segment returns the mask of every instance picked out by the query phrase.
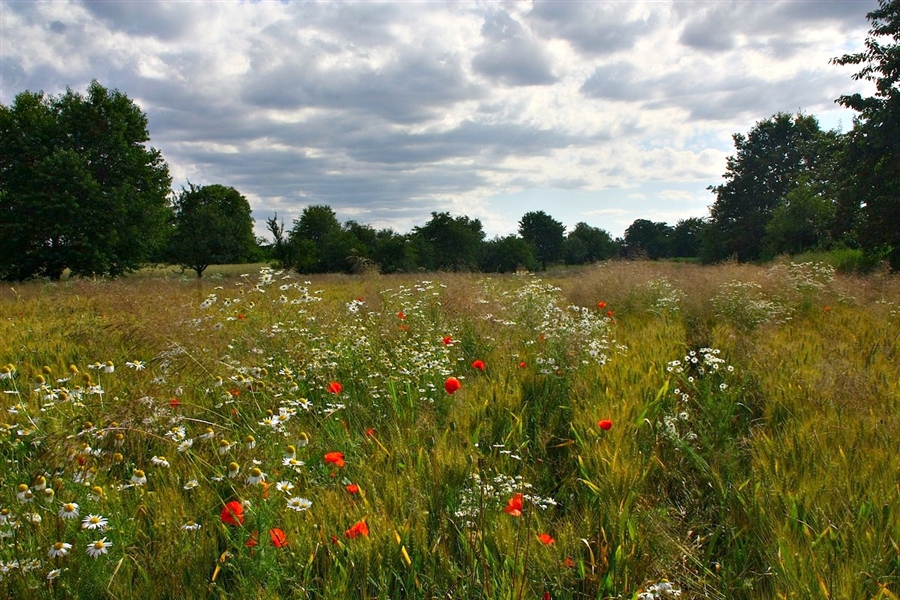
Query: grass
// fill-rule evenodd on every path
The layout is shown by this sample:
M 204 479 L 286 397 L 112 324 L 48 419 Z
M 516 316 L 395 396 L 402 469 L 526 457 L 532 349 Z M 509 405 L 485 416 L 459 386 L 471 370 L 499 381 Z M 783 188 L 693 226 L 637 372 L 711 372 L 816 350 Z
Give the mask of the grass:
M 299 276 L 246 266 L 211 270 L 203 279 L 149 270 L 123 280 L 20 284 L 1 290 L 0 378 L 0 596 L 63 598 L 592 598 L 896 598 L 900 591 L 900 461 L 895 450 L 900 418 L 898 279 L 888 274 L 842 275 L 822 263 L 782 263 L 769 268 L 734 264 L 706 267 L 685 263 L 618 262 L 533 276 Z M 88 514 L 108 520 L 105 528 L 84 528 Z M 229 506 L 243 511 L 243 522 L 223 520 Z M 444 385 L 453 376 L 462 386 L 451 395 Z M 99 540 L 106 553 L 88 555 Z

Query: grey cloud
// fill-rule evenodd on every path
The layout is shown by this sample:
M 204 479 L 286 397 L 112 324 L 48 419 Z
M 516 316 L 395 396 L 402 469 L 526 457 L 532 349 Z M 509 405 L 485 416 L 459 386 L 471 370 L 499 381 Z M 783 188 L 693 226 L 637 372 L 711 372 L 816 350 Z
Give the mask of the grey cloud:
M 582 52 L 592 55 L 604 55 L 632 48 L 638 38 L 651 32 L 656 26 L 654 20 L 630 19 L 626 13 L 627 3 L 571 2 L 561 2 L 549 0 L 537 1 L 530 16 L 536 30 L 548 36 L 565 39 Z
M 586 96 L 596 98 L 604 98 L 613 100 L 630 101 L 646 99 L 648 86 L 640 81 L 636 67 L 626 62 L 617 62 L 598 66 L 582 86 L 580 91 Z
M 113 30 L 120 31 L 139 36 L 152 37 L 163 40 L 172 40 L 183 36 L 194 27 L 202 27 L 204 16 L 199 6 L 191 2 L 124 1 L 90 0 L 81 0 L 87 10 Z

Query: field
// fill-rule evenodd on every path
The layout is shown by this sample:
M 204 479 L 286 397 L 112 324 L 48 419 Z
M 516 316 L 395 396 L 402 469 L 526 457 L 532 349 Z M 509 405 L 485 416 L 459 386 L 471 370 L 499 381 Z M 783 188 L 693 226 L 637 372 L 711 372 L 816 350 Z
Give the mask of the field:
M 758 266 L 619 262 L 537 275 L 303 276 L 260 268 L 210 270 L 204 280 L 152 272 L 119 280 L 20 284 L 0 289 L 0 457 L 0 598 L 349 598 L 571 599 L 630 598 L 897 598 L 900 592 L 900 279 L 885 273 L 850 278 L 816 263 Z

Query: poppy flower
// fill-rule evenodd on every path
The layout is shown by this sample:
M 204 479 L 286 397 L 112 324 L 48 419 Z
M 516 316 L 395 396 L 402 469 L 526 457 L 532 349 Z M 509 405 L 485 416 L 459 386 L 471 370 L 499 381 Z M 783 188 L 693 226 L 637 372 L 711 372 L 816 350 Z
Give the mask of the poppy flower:
M 269 532 L 270 538 L 273 544 L 276 548 L 280 548 L 288 545 L 288 541 L 285 533 L 282 529 L 278 528 L 272 528 Z
M 258 546 L 258 532 L 253 532 L 250 536 L 245 544 L 245 546 L 250 548 Z
M 567 568 L 574 568 L 576 563 L 575 562 L 572 558 L 567 556 L 564 562 L 564 566 Z
M 606 312 L 607 316 L 607 317 L 612 318 L 614 313 L 612 312 L 614 311 L 610 310 Z
M 523 507 L 523 493 L 517 493 L 509 500 L 507 505 L 503 511 L 515 517 L 521 516 Z
M 605 302 L 601 301 L 599 302 L 598 303 L 598 307 L 599 309 L 603 309 L 606 308 L 607 304 Z
M 351 484 L 353 483 L 346 485 L 346 490 L 351 494 L 356 494 L 359 492 L 359 488 L 357 484 Z
M 453 344 L 453 340 L 452 336 L 447 336 L 443 337 L 443 343 L 445 346 L 449 346 Z
M 445 389 L 448 394 L 453 394 L 461 388 L 461 383 L 457 378 L 453 377 L 449 377 L 445 383 Z
M 326 463 L 333 464 L 340 468 L 345 466 L 344 456 L 342 452 L 329 452 L 324 455 L 324 459 Z
M 341 392 L 343 388 L 339 382 L 333 381 L 328 384 L 326 388 L 327 392 L 335 395 Z
M 542 596 L 542 600 L 552 600 L 550 592 L 546 591 L 545 591 Z
M 555 543 L 555 539 L 549 534 L 545 533 L 542 533 L 537 536 L 540 542 L 545 545 L 551 545 Z
M 520 361 L 518 365 L 519 368 L 525 368 L 526 366 L 526 362 L 524 361 Z
M 244 512 L 243 505 L 238 501 L 229 501 L 222 510 L 220 518 L 223 523 L 233 526 L 241 526 L 244 521 Z
M 397 313 L 397 317 L 402 320 L 406 319 L 406 316 L 404 312 L 402 311 L 401 311 Z
M 170 407 L 174 409 L 180 406 L 180 401 L 176 398 L 172 397 L 170 401 Z
M 485 363 L 481 360 L 475 360 L 472 364 L 471 366 L 476 369 L 483 371 L 485 370 Z
M 607 431 L 611 429 L 613 424 L 612 420 L 607 419 L 603 419 L 598 422 L 598 425 L 602 430 Z
M 368 428 L 365 432 L 366 436 L 370 437 L 374 437 L 375 435 L 375 429 L 373 428 Z
M 367 525 L 365 521 L 361 520 L 353 525 L 349 529 L 345 531 L 345 536 L 352 539 L 357 537 L 361 535 L 364 536 L 369 536 L 369 530 Z

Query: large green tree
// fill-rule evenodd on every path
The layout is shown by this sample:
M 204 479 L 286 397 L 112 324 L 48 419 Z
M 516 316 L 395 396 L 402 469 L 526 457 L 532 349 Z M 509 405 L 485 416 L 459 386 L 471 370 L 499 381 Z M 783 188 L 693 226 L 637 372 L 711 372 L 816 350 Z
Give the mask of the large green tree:
M 545 271 L 549 263 L 557 262 L 564 259 L 565 226 L 561 223 L 542 211 L 532 211 L 524 214 L 519 223 L 519 234 L 533 249 L 534 257 L 541 265 Z
M 619 247 L 613 240 L 610 234 L 606 231 L 579 221 L 575 226 L 572 231 L 567 234 L 564 246 L 566 264 L 578 264 L 591 263 L 616 257 L 619 253 Z
M 747 136 L 735 133 L 733 137 L 737 153 L 727 159 L 725 183 L 710 188 L 717 196 L 711 208 L 711 221 L 712 235 L 706 235 L 706 258 L 716 260 L 734 257 L 744 262 L 761 258 L 766 228 L 777 207 L 783 204 L 788 195 L 799 183 L 803 176 L 814 177 L 829 147 L 815 117 L 798 114 L 779 113 L 770 118 L 758 122 Z
M 453 270 L 457 271 L 478 270 L 485 234 L 479 219 L 471 219 L 466 216 L 453 217 L 447 212 L 431 212 L 432 218 L 423 226 L 414 228 L 411 237 L 416 250 L 418 266 L 427 270 Z
M 94 80 L 83 95 L 70 90 L 56 97 L 27 91 L 17 95 L 10 107 L 0 105 L 0 277 L 13 280 L 34 277 L 60 278 L 67 268 L 74 275 L 118 275 L 139 267 L 163 242 L 166 223 L 169 216 L 170 175 L 160 152 L 145 145 L 149 140 L 147 116 L 124 93 L 107 89 Z
M 318 273 L 346 271 L 350 269 L 352 256 L 352 241 L 345 233 L 332 208 L 326 205 L 310 205 L 305 208 L 299 218 L 295 219 L 288 239 L 290 263 L 293 268 L 302 273 Z
M 624 238 L 626 255 L 632 258 L 643 257 L 654 259 L 665 258 L 672 256 L 673 230 L 666 222 L 655 222 L 644 219 L 636 219 L 625 231 Z
M 871 25 L 863 51 L 833 59 L 836 64 L 861 66 L 853 79 L 870 81 L 875 84 L 875 94 L 866 98 L 860 94 L 845 95 L 838 98 L 839 103 L 858 112 L 848 149 L 849 174 L 847 178 L 850 183 L 845 200 L 850 206 L 842 206 L 839 215 L 853 215 L 857 210 L 861 213 L 858 221 L 861 231 L 857 237 L 867 249 L 887 252 L 893 269 L 900 268 L 900 0 L 880 0 L 878 8 L 867 15 Z
M 172 262 L 195 271 L 200 278 L 208 265 L 238 263 L 252 260 L 257 252 L 257 243 L 253 233 L 254 220 L 251 215 L 251 208 L 247 199 L 234 188 L 217 184 L 204 186 L 196 186 L 189 183 L 176 198 L 174 205 L 175 210 L 174 231 L 169 242 L 169 257 Z

